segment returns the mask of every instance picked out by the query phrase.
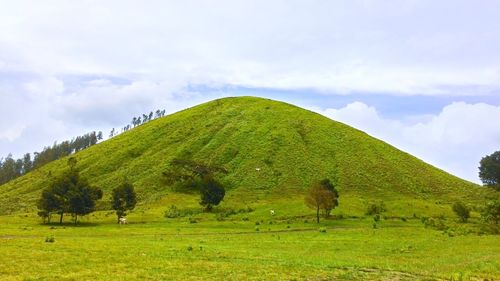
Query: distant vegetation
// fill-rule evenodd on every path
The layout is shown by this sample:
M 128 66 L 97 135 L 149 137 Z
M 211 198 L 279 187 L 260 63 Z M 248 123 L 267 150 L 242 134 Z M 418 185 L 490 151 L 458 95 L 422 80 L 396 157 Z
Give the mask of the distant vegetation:
M 26 153 L 21 159 L 13 159 L 11 153 L 4 159 L 0 159 L 0 185 L 21 176 L 50 162 L 72 154 L 94 145 L 100 140 L 102 140 L 102 132 L 99 131 L 98 133 L 94 132 L 88 133 L 70 140 L 64 141 L 60 143 L 54 143 L 52 147 L 46 147 L 40 152 L 34 152 L 33 160 L 30 153 Z
M 45 147 L 41 152 L 34 152 L 33 156 L 29 153 L 24 154 L 22 158 L 14 159 L 11 154 L 4 158 L 0 158 L 0 185 L 4 184 L 33 170 L 41 167 L 53 161 L 78 152 L 96 144 L 103 139 L 103 134 L 101 131 L 97 132 L 94 131 L 83 135 L 75 137 L 71 140 L 67 140 L 60 143 L 55 142 L 52 146 Z M 132 120 L 131 124 L 124 126 L 121 130 L 122 133 L 134 127 L 147 123 L 156 118 L 163 117 L 165 114 L 165 110 L 156 110 L 154 114 L 152 110 L 149 114 L 142 114 L 142 116 L 134 117 Z M 112 138 L 120 133 L 113 128 L 108 136 Z

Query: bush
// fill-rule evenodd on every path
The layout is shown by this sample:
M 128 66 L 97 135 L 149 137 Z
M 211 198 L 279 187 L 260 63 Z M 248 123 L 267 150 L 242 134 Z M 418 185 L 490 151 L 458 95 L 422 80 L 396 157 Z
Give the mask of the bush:
M 456 215 L 459 217 L 460 221 L 465 223 L 470 216 L 470 211 L 468 207 L 464 204 L 460 202 L 457 202 L 453 204 L 452 208 Z
M 197 223 L 198 222 L 195 218 L 189 217 L 189 223 L 194 224 L 192 223 Z
M 381 213 L 386 211 L 385 205 L 383 201 L 381 201 L 377 204 L 378 203 L 371 203 L 368 207 L 365 213 L 366 215 L 370 215 L 381 214 Z
M 380 216 L 381 215 L 377 214 L 373 216 L 373 220 L 376 222 L 380 221 Z
M 481 217 L 484 222 L 497 225 L 499 220 L 500 220 L 500 200 L 495 200 L 486 204 L 485 208 L 483 209 L 481 213 Z
M 321 227 L 320 229 L 319 227 L 319 232 L 324 233 L 326 233 L 326 228 L 325 227 Z
M 45 242 L 49 243 L 53 243 L 55 242 L 55 238 L 53 236 L 49 236 L 45 238 Z
M 171 205 L 169 209 L 165 211 L 164 217 L 165 216 L 167 218 L 176 218 L 180 216 L 180 211 L 175 205 Z

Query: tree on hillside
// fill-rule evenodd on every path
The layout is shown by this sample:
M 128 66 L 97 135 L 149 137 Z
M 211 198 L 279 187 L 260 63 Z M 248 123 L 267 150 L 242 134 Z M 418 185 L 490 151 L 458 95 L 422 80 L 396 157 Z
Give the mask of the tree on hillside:
M 116 212 L 118 223 L 120 218 L 126 216 L 126 211 L 134 209 L 137 202 L 136 195 L 133 185 L 129 182 L 126 179 L 121 185 L 113 189 L 112 193 L 112 197 L 111 201 L 112 207 Z
M 312 209 L 316 210 L 317 223 L 321 222 L 320 221 L 320 211 L 322 210 L 326 213 L 334 208 L 338 205 L 338 201 L 336 196 L 334 192 L 326 187 L 326 186 L 322 184 L 323 181 L 313 185 L 309 190 L 305 198 L 305 202 L 308 207 Z
M 206 177 L 201 181 L 200 192 L 201 198 L 200 205 L 204 206 L 206 211 L 211 211 L 214 206 L 218 205 L 223 199 L 225 195 L 225 190 L 223 186 L 219 182 L 214 179 L 210 177 Z
M 76 168 L 76 159 L 72 157 L 68 161 L 69 170 L 65 171 L 61 176 L 53 179 L 50 185 L 42 191 L 41 198 L 37 201 L 37 206 L 39 210 L 38 214 L 45 219 L 49 219 L 54 212 L 60 215 L 59 223 L 62 223 L 63 219 L 65 213 L 71 213 L 76 224 L 78 220 L 78 216 L 83 216 L 95 211 L 95 204 L 97 200 L 101 199 L 103 195 L 101 189 L 97 187 L 90 186 L 87 180 L 79 176 L 79 172 Z
M 483 157 L 480 162 L 479 172 L 479 176 L 481 180 L 486 186 L 494 188 L 496 191 L 500 190 L 500 151 L 496 151 L 490 155 Z
M 200 192 L 201 199 L 200 204 L 204 206 L 206 211 L 210 211 L 214 205 L 218 205 L 224 197 L 225 193 L 225 188 L 220 182 L 215 179 L 215 175 L 228 173 L 226 169 L 220 166 L 210 165 L 188 159 L 175 159 L 170 162 L 170 169 L 162 173 L 166 184 L 170 185 L 175 184 L 179 184 L 183 188 L 190 190 L 196 190 Z

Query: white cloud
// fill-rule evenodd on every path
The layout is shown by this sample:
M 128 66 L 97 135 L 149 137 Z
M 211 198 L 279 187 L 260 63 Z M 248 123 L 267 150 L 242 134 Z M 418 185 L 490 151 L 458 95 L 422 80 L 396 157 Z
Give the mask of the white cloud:
M 92 74 L 153 81 L 176 80 L 185 83 L 213 83 L 286 89 L 310 88 L 326 92 L 340 92 L 349 93 L 354 91 L 383 92 L 402 95 L 426 94 L 431 95 L 473 95 L 478 93 L 460 91 L 460 87 L 472 85 L 483 87 L 481 94 L 494 92 L 500 88 L 500 55 L 496 49 L 500 41 L 500 24 L 494 11 L 499 3 L 484 1 L 480 3 L 448 1 L 346 1 L 327 2 L 261 1 L 189 1 L 175 2 L 153 1 L 146 4 L 135 1 L 109 1 L 105 3 L 55 1 L 50 5 L 36 1 L 16 1 L 2 4 L 0 8 L 0 54 L 2 69 L 14 69 L 52 76 Z M 464 24 L 463 18 L 476 17 Z
M 478 163 L 481 158 L 500 149 L 500 122 L 500 106 L 494 106 L 482 103 L 472 104 L 461 102 L 453 103 L 444 107 L 440 113 L 432 116 L 425 116 L 424 121 L 409 124 L 396 120 L 384 118 L 376 109 L 361 102 L 355 102 L 339 109 L 327 109 L 323 110 L 316 108 L 314 110 L 330 118 L 350 125 L 366 132 L 420 158 L 425 161 L 458 176 L 478 183 Z

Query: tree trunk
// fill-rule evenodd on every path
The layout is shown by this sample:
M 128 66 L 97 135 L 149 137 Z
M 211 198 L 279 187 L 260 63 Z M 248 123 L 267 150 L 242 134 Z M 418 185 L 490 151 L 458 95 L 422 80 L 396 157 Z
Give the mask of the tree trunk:
M 74 224 L 77 224 L 77 218 L 78 218 L 77 214 L 75 214 Z
M 320 218 L 319 220 L 320 217 L 320 213 L 319 215 L 320 209 L 318 205 L 317 210 L 317 222 L 318 224 L 320 222 Z
M 62 224 L 63 218 L 63 214 L 65 213 L 61 212 L 60 216 L 60 220 L 59 223 Z

